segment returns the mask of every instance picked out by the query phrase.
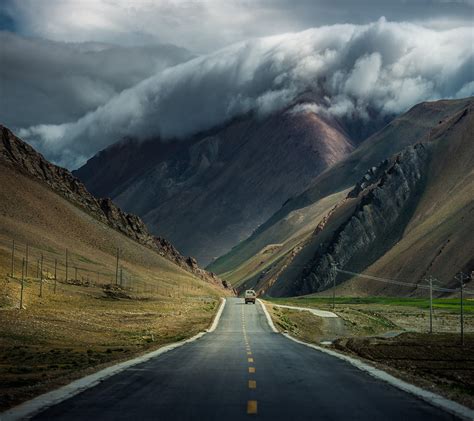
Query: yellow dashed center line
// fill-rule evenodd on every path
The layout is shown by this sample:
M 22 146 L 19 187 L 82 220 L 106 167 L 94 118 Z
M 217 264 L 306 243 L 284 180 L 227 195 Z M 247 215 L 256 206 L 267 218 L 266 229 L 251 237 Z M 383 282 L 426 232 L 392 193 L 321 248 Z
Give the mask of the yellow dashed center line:
M 257 414 L 257 401 L 255 400 L 249 400 L 247 403 L 247 414 Z
M 243 335 L 246 347 L 247 356 L 251 356 L 252 354 L 246 330 L 246 325 L 243 308 L 242 310 L 242 327 Z M 257 400 L 247 400 L 247 414 L 257 414 Z M 256 380 L 248 380 L 248 388 L 252 390 L 256 389 Z M 248 367 L 248 372 L 251 374 L 256 373 L 256 367 Z M 248 363 L 254 363 L 253 357 L 248 357 Z

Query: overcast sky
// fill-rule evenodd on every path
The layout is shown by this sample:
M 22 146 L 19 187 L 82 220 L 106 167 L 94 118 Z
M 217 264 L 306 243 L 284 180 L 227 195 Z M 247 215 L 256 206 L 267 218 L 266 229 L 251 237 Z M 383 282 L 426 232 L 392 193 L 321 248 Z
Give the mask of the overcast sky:
M 153 0 L 2 0 L 0 8 L 5 28 L 29 36 L 68 42 L 98 41 L 127 45 L 158 43 L 169 43 L 184 47 L 196 53 L 206 53 L 233 43 L 251 38 L 298 31 L 318 26 L 340 23 L 362 24 L 372 22 L 383 16 L 390 21 L 408 21 L 436 27 L 452 27 L 472 24 L 474 0 L 203 0 L 197 1 Z
M 244 112 L 266 113 L 285 106 L 301 92 L 310 89 L 321 94 L 320 104 L 307 104 L 308 109 L 341 114 L 355 111 L 363 116 L 367 108 L 374 106 L 385 112 L 401 112 L 415 102 L 427 99 L 473 95 L 473 38 L 474 0 L 247 0 L 170 1 L 132 0 L 2 0 L 0 8 L 0 122 L 19 132 L 50 159 L 71 168 L 80 165 L 94 153 L 125 135 L 181 137 L 226 121 Z M 184 125 L 182 111 L 187 113 Z

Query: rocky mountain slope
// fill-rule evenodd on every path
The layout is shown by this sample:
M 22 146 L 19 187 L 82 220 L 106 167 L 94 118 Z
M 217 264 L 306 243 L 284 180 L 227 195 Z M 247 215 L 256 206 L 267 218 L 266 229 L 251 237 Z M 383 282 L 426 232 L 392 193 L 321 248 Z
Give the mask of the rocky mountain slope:
M 335 224 L 331 217 L 318 226 L 308 244 L 311 248 L 317 243 L 313 257 L 307 262 L 298 281 L 284 285 L 279 292 L 285 295 L 302 295 L 330 288 L 336 273 L 332 265 L 337 264 L 339 268 L 347 268 L 353 271 L 363 271 L 367 266 L 367 262 L 374 262 L 402 238 L 404 230 L 413 212 L 425 182 L 429 155 L 426 147 L 421 143 L 400 152 L 392 162 L 384 161 L 380 166 L 370 170 L 365 176 L 338 206 L 349 208 L 350 216 Z M 322 237 L 328 230 L 333 231 L 322 241 L 317 237 Z M 373 177 L 373 173 L 381 173 L 380 177 Z M 275 284 L 272 291 L 280 288 Z
M 453 275 L 460 270 L 469 271 L 473 269 L 474 242 L 467 232 L 474 230 L 474 157 L 472 140 L 473 124 L 472 112 L 473 102 L 471 98 L 465 100 L 436 102 L 420 104 L 363 143 L 361 147 L 340 163 L 322 174 L 308 191 L 288 203 L 251 237 L 213 265 L 223 276 L 244 288 L 251 285 L 271 295 L 297 295 L 324 290 L 332 285 L 335 274 L 333 263 L 353 272 L 365 271 L 380 276 L 419 282 L 428 274 L 438 277 L 443 284 L 451 285 Z M 343 284 L 351 286 L 351 293 L 372 293 L 394 289 L 397 293 L 408 294 L 414 292 L 355 278 Z M 395 148 L 401 148 L 400 152 L 386 159 L 384 152 L 390 154 Z M 339 275 L 336 282 L 347 281 L 348 277 Z M 346 188 L 351 180 L 354 187 Z M 360 171 L 362 164 L 367 171 Z M 354 184 L 356 173 L 359 179 Z
M 17 137 L 6 127 L 0 125 L 0 163 L 4 168 L 19 172 L 43 183 L 56 193 L 84 211 L 98 221 L 123 234 L 129 238 L 147 247 L 180 267 L 204 280 L 211 282 L 217 285 L 221 285 L 221 281 L 217 276 L 198 267 L 194 258 L 186 258 L 181 255 L 172 244 L 163 238 L 151 235 L 142 220 L 135 215 L 124 212 L 109 199 L 99 199 L 90 194 L 84 185 L 67 170 L 50 163 L 30 146 Z
M 342 123 L 331 118 L 320 116 L 310 111 L 295 112 L 290 108 L 284 112 L 262 119 L 252 116 L 243 117 L 227 125 L 185 140 L 163 143 L 156 139 L 141 143 L 127 139 L 101 152 L 75 173 L 93 193 L 112 197 L 122 208 L 141 216 L 153 233 L 168 237 L 183 253 L 195 255 L 200 263 L 206 264 L 249 236 L 259 225 L 263 223 L 289 198 L 303 192 L 320 173 L 339 162 L 353 150 L 354 146 Z
M 416 105 L 406 113 L 396 118 L 380 130 L 361 143 L 352 153 L 318 176 L 302 194 L 296 195 L 285 203 L 248 238 L 236 246 L 227 254 L 218 259 L 209 266 L 209 270 L 228 276 L 235 281 L 233 274 L 237 271 L 242 272 L 243 266 L 247 266 L 245 278 L 256 268 L 248 264 L 261 250 L 272 244 L 287 244 L 289 240 L 302 234 L 309 235 L 319 222 L 320 218 L 340 199 L 346 189 L 350 189 L 364 174 L 370 168 L 377 165 L 382 161 L 425 138 L 429 138 L 431 130 L 439 124 L 466 107 L 470 100 L 460 100 L 427 102 Z M 265 255 L 272 260 L 277 259 L 277 254 Z M 279 250 L 278 256 L 283 251 Z M 239 274 L 238 278 L 243 279 Z

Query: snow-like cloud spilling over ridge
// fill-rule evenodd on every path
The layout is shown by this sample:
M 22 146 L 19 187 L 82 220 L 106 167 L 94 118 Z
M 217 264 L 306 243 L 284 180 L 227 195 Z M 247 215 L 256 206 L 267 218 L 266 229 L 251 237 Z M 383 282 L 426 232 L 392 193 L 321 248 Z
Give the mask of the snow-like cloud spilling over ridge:
M 437 31 L 406 23 L 391 23 L 381 19 L 370 25 L 336 25 L 307 30 L 303 32 L 256 39 L 236 44 L 216 52 L 167 69 L 122 92 L 103 105 L 73 123 L 57 125 L 40 125 L 21 130 L 20 135 L 34 144 L 51 159 L 70 167 L 78 166 L 97 151 L 129 134 L 142 139 L 157 136 L 166 139 L 181 138 L 226 122 L 239 115 L 252 112 L 260 116 L 285 108 L 301 93 L 310 91 L 320 100 L 314 104 L 300 105 L 339 116 L 354 116 L 367 119 L 367 111 L 371 109 L 383 114 L 399 113 L 422 100 L 470 96 L 474 90 L 473 73 L 474 53 L 472 49 L 472 28 L 466 28 Z

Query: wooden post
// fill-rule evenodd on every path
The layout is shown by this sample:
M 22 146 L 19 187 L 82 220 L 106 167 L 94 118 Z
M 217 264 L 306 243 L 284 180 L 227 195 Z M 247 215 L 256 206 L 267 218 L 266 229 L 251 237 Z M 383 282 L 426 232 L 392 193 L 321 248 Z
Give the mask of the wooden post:
M 22 263 L 22 272 L 21 281 L 20 300 L 20 310 L 24 309 L 23 308 L 23 299 L 24 283 L 25 265 L 25 258 L 23 258 Z
M 41 260 L 40 277 L 40 290 L 39 297 L 42 297 L 43 283 L 43 254 L 41 254 Z
M 123 286 L 123 269 L 124 268 L 120 267 L 120 285 Z
M 55 259 L 54 270 L 54 292 L 56 295 L 57 285 L 57 259 Z
M 77 266 L 74 267 L 75 271 L 75 279 L 77 282 L 78 277 L 77 274 L 78 270 Z
M 430 275 L 429 281 L 430 293 L 430 334 L 434 333 L 433 332 L 433 304 L 432 287 L 433 279 Z
M 13 238 L 12 242 L 12 246 L 11 263 L 11 276 L 13 279 L 14 275 L 14 261 L 15 245 L 15 241 Z
M 27 242 L 26 247 L 26 252 L 25 269 L 25 278 L 29 277 L 28 276 L 28 266 L 29 250 L 29 245 Z
M 464 280 L 470 279 L 469 278 L 469 276 L 462 272 L 459 272 L 454 278 L 460 281 L 460 326 L 461 340 L 461 344 L 463 347 L 465 343 L 464 334 L 464 307 L 463 303 L 464 287 Z
M 115 281 L 116 285 L 118 284 L 119 268 L 119 264 L 120 250 L 121 249 L 117 248 L 116 263 L 116 274 Z
M 460 293 L 461 305 L 461 343 L 463 347 L 464 345 L 464 314 L 463 297 L 463 293 L 464 285 L 462 277 L 461 278 L 461 283 L 460 287 L 461 289 Z
M 336 285 L 337 269 L 337 265 L 334 263 L 332 263 L 332 265 L 334 269 L 335 272 L 333 280 L 333 284 L 332 299 L 332 305 L 333 311 L 335 308 L 335 291 Z
M 68 250 L 66 247 L 66 254 L 65 271 L 65 280 L 67 283 L 68 279 Z

